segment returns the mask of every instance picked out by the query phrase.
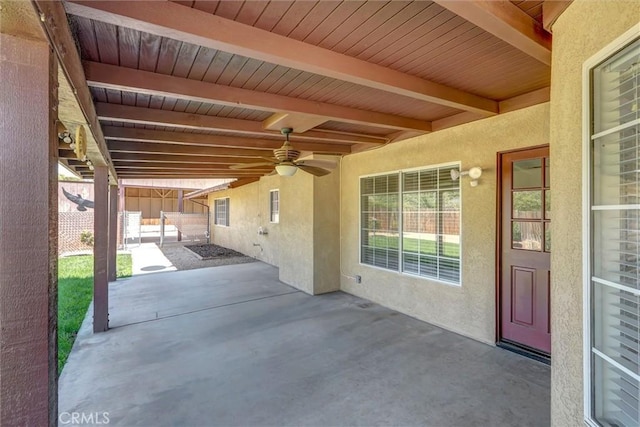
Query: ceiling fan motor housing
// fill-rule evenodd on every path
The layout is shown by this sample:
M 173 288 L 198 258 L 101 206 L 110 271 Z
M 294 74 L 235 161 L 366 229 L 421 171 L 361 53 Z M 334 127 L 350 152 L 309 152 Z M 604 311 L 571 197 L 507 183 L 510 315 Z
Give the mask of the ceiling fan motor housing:
M 282 161 L 293 161 L 297 159 L 300 155 L 300 151 L 294 149 L 290 145 L 286 144 L 282 147 L 274 150 L 274 156 L 277 160 Z
M 293 148 L 290 144 L 289 139 L 289 135 L 293 130 L 290 128 L 282 128 L 281 132 L 286 138 L 284 145 L 281 148 L 273 150 L 275 158 L 281 162 L 286 161 L 295 161 L 300 155 L 300 151 Z

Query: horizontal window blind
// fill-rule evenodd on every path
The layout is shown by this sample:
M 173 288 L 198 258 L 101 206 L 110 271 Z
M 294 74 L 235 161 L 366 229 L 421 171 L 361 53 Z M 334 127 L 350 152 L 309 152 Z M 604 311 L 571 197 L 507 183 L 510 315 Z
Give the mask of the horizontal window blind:
M 399 186 L 398 173 L 386 175 L 362 178 L 361 182 L 361 263 L 392 270 L 398 270 L 399 262 L 399 222 L 398 218 L 399 200 Z
M 437 279 L 443 281 L 460 284 L 460 182 L 452 179 L 451 170 L 459 167 L 455 165 L 406 171 L 384 175 L 361 178 L 361 234 L 360 238 L 361 263 L 404 273 Z
M 279 190 L 270 190 L 270 222 L 275 223 L 279 223 Z
M 640 39 L 593 70 L 593 125 L 591 141 L 591 238 L 592 245 L 591 272 L 591 366 L 593 419 L 605 426 L 631 427 L 640 425 L 640 190 L 639 179 L 640 173 Z

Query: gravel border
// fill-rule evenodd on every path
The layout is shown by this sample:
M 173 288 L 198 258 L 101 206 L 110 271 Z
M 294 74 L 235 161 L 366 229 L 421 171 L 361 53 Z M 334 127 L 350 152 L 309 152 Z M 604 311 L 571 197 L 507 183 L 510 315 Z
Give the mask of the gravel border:
M 187 270 L 227 265 L 247 263 L 257 261 L 255 258 L 243 255 L 232 257 L 220 257 L 209 259 L 199 259 L 197 254 L 183 246 L 193 244 L 192 242 L 186 242 L 184 243 L 171 243 L 165 244 L 160 249 L 165 256 L 173 265 L 178 270 Z
M 219 259 L 223 258 L 238 257 L 244 256 L 244 255 L 234 250 L 223 247 L 218 245 L 212 244 L 198 244 L 196 245 L 187 245 L 183 246 L 183 248 L 199 259 L 202 260 Z

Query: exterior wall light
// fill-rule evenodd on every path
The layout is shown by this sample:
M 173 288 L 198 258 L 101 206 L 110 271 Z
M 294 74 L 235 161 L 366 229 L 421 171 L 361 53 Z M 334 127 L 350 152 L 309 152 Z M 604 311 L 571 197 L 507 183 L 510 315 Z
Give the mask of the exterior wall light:
M 482 168 L 478 167 L 473 167 L 466 171 L 460 171 L 456 169 L 451 169 L 451 176 L 452 180 L 456 181 L 462 176 L 468 175 L 471 180 L 470 185 L 475 188 L 478 184 L 478 181 L 482 174 Z

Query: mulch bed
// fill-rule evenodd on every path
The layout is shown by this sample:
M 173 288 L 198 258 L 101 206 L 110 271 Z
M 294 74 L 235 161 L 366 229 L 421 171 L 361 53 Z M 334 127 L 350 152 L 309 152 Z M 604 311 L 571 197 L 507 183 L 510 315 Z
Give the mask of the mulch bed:
M 189 245 L 183 246 L 187 249 L 191 251 L 202 260 L 214 259 L 219 258 L 244 257 L 245 255 L 239 252 L 218 245 L 212 244 L 200 244 L 198 245 Z

